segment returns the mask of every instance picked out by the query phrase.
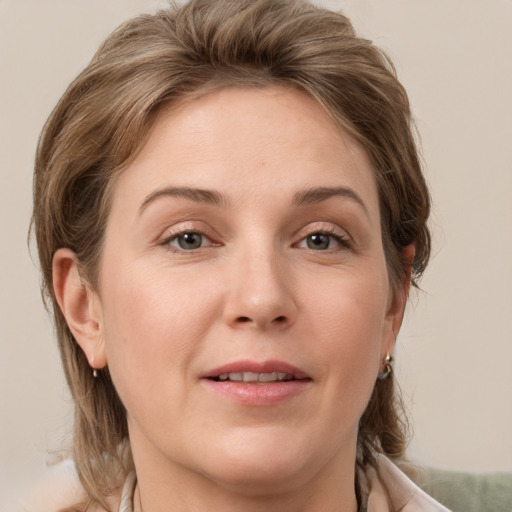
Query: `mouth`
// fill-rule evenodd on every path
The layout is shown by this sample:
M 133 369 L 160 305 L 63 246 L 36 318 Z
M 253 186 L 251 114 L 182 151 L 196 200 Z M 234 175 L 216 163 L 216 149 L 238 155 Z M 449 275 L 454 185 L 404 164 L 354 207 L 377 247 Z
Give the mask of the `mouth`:
M 237 361 L 212 370 L 203 375 L 201 380 L 211 392 L 225 400 L 245 406 L 253 406 L 257 407 L 272 406 L 288 402 L 310 389 L 313 379 L 303 371 L 288 363 L 280 361 L 267 361 L 263 362 L 247 361 Z
M 208 372 L 201 379 L 207 389 L 222 400 L 248 407 L 271 407 L 292 402 L 309 390 L 312 383 L 311 377 L 301 370 L 287 363 L 280 361 L 266 361 L 262 363 L 251 361 L 241 361 L 229 364 Z

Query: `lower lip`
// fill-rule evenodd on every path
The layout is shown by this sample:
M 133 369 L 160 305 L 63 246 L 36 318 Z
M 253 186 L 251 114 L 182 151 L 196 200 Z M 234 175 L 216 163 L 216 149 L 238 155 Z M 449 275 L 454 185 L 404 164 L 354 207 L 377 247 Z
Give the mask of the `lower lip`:
M 216 393 L 240 404 L 254 406 L 266 406 L 275 405 L 291 399 L 301 394 L 311 385 L 311 381 L 308 379 L 256 384 L 230 381 L 216 381 L 209 379 L 203 379 L 203 381 L 208 388 Z

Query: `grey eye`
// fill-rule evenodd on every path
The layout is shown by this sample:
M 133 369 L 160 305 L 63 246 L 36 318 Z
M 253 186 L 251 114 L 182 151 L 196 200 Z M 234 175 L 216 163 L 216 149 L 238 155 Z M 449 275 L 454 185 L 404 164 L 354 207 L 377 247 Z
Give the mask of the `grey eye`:
M 180 249 L 185 250 L 193 250 L 199 248 L 203 245 L 203 235 L 199 233 L 191 232 L 186 232 L 188 233 L 183 233 L 177 236 L 171 241 L 171 245 L 177 245 Z
M 318 233 L 310 235 L 306 238 L 306 244 L 309 249 L 318 250 L 324 250 L 329 248 L 331 241 L 332 236 L 325 234 Z

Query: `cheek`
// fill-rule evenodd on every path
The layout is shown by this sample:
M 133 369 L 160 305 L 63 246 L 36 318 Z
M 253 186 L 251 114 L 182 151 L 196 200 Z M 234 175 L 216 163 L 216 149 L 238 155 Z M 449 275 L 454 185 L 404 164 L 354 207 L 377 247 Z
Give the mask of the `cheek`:
M 118 391 L 122 394 L 125 387 L 129 389 L 135 379 L 140 379 L 138 387 L 150 387 L 158 376 L 164 376 L 171 382 L 190 366 L 190 362 L 201 346 L 217 310 L 217 300 L 210 288 L 194 294 L 194 284 L 178 275 L 168 275 L 164 272 L 149 272 L 146 266 L 135 265 L 131 267 L 125 266 L 122 272 L 115 271 L 103 280 L 102 287 L 104 291 L 102 295 L 104 325 L 103 329 L 109 367 Z
M 308 324 L 316 326 L 311 335 L 318 345 L 318 353 L 322 353 L 322 361 L 324 368 L 320 373 L 327 375 L 331 386 L 331 393 L 342 394 L 347 398 L 354 397 L 356 400 L 371 393 L 379 369 L 382 344 L 386 338 L 387 285 L 379 273 L 368 272 L 364 277 L 354 275 L 346 275 L 325 285 L 323 293 L 309 294 L 305 302 L 310 303 Z
M 364 272 L 352 273 L 343 271 L 337 276 L 327 276 L 322 282 L 317 279 L 315 287 L 304 286 L 303 307 L 319 330 L 330 333 L 335 347 L 341 344 L 356 350 L 366 345 L 378 342 L 382 333 L 384 322 L 386 317 L 388 288 L 384 276 L 370 268 Z

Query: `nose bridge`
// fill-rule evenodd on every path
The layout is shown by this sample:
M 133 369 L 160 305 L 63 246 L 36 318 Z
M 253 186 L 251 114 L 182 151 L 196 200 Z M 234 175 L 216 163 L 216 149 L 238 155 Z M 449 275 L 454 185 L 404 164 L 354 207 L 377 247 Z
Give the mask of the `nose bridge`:
M 266 328 L 272 325 L 289 325 L 295 321 L 296 313 L 296 305 L 292 291 L 291 274 L 284 254 L 276 248 L 276 244 L 272 240 L 268 240 L 264 243 L 245 245 L 236 256 L 231 274 L 230 293 L 226 303 L 225 313 L 227 322 L 234 326 L 249 325 L 261 328 Z

